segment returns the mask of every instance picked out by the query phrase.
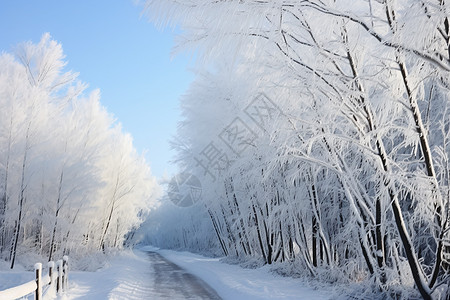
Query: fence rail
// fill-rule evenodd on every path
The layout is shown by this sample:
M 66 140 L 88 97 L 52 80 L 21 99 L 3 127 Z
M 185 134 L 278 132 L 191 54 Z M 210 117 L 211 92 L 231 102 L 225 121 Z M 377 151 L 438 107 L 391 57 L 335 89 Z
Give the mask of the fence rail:
M 35 264 L 35 280 L 30 281 L 23 284 L 0 291 L 0 299 L 5 300 L 11 300 L 21 298 L 34 293 L 34 300 L 42 300 L 43 294 L 44 296 L 43 289 L 47 286 L 46 292 L 54 290 L 58 293 L 60 293 L 66 289 L 68 285 L 69 260 L 67 256 L 64 256 L 63 259 L 56 262 L 56 270 L 55 267 L 55 262 L 48 262 L 48 272 L 46 275 L 42 275 L 42 264 L 40 263 Z

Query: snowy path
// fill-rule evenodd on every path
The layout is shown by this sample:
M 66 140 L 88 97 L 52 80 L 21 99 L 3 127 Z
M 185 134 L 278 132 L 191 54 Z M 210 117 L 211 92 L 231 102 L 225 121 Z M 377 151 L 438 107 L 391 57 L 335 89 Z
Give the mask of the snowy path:
M 195 276 L 187 272 L 175 264 L 162 257 L 161 255 L 155 252 L 148 252 L 148 255 L 152 264 L 154 276 L 153 280 L 154 286 L 154 294 L 158 294 L 158 298 L 163 299 L 192 299 L 219 300 L 221 299 L 214 290 L 213 290 L 201 280 Z

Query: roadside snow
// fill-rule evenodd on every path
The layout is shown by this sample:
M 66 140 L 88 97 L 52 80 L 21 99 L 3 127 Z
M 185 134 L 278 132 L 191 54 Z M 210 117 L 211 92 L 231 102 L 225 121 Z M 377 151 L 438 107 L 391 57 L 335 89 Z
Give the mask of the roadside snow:
M 152 268 L 146 254 L 140 251 L 126 251 L 113 257 L 107 266 L 96 272 L 69 272 L 69 283 L 70 289 L 61 297 L 56 299 L 68 300 L 71 299 L 82 299 L 91 300 L 108 299 L 112 300 L 127 299 L 135 300 L 146 299 L 154 299 L 152 292 Z
M 12 288 L 34 280 L 35 278 L 34 272 L 20 271 L 0 271 L 0 291 L 4 291 L 4 290 Z M 22 290 L 30 290 L 28 289 L 19 289 L 21 290 L 16 289 L 16 292 L 12 293 L 8 293 L 8 295 L 1 295 L 3 296 L 8 298 L 8 299 L 12 298 L 12 295 L 21 294 Z M 34 299 L 32 295 L 30 299 Z
M 113 300 L 124 299 L 138 300 L 145 299 L 155 299 L 151 294 L 152 278 L 151 273 L 152 269 L 151 265 L 145 253 L 140 251 L 126 251 L 113 255 L 105 267 L 95 272 L 91 272 L 69 271 L 69 288 L 63 295 L 58 296 L 53 293 L 48 294 L 45 300 L 53 299 L 68 300 L 72 299 L 95 300 L 109 299 Z M 0 274 L 0 291 L 18 285 L 34 279 L 34 272 L 20 271 L 2 271 Z M 24 299 L 33 299 L 33 295 L 30 295 Z

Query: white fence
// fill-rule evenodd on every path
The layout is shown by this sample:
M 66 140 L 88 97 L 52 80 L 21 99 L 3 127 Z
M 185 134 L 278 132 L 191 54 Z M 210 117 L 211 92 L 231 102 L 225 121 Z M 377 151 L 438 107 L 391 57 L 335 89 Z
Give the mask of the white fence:
M 60 293 L 66 289 L 68 285 L 68 272 L 69 270 L 68 257 L 64 255 L 63 259 L 56 262 L 56 270 L 55 267 L 55 262 L 48 262 L 48 274 L 42 276 L 42 264 L 40 263 L 35 264 L 35 273 L 36 275 L 35 280 L 30 281 L 21 285 L 0 291 L 0 299 L 5 300 L 11 300 L 21 298 L 34 293 L 34 300 L 42 300 L 47 292 L 54 290 L 58 293 Z

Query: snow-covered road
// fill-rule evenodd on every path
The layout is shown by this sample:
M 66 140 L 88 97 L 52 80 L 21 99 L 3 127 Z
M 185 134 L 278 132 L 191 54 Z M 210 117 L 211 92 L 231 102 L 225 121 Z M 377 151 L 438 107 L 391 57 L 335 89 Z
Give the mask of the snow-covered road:
M 161 299 L 192 299 L 219 300 L 221 299 L 214 290 L 210 287 L 202 280 L 176 265 L 155 252 L 147 252 L 153 268 L 153 294 L 158 296 Z

